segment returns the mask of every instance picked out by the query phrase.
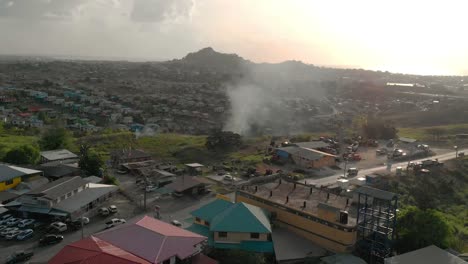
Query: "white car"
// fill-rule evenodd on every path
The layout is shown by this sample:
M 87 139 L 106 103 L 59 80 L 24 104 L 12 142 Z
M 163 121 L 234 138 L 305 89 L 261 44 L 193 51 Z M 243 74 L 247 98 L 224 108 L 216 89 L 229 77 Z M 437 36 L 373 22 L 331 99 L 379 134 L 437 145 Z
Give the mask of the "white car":
M 81 218 L 76 218 L 78 219 L 74 220 L 81 223 L 81 220 L 85 226 L 86 225 L 90 223 L 90 219 L 87 217 L 79 217 Z
M 7 221 L 11 218 L 12 218 L 14 217 L 10 214 L 9 214 L 2 216 L 0 219 L 0 225 L 2 225 L 6 224 Z
M 24 228 L 36 222 L 35 221 L 34 219 L 23 219 L 25 220 L 21 220 L 18 225 L 19 226 L 17 227 Z
M 55 229 L 60 232 L 63 232 L 67 230 L 67 225 L 65 223 L 61 222 L 55 222 L 51 224 L 50 227 Z
M 11 240 L 15 238 L 21 233 L 23 232 L 20 230 L 14 230 L 12 231 L 11 231 L 5 235 L 5 237 L 7 240 Z
M 110 205 L 109 208 L 108 207 L 110 213 L 116 213 L 117 211 L 117 207 L 114 205 Z
M 177 220 L 173 220 L 172 219 L 171 224 L 175 226 L 180 227 L 182 226 L 182 223 Z
M 17 227 L 9 227 L 5 229 L 0 232 L 0 236 L 5 236 L 10 232 L 15 230 L 19 230 L 19 228 Z
M 157 189 L 157 187 L 153 185 L 150 185 L 146 187 L 146 192 L 151 192 Z
M 126 223 L 126 220 L 125 219 L 121 219 L 115 218 L 105 223 L 106 224 L 106 228 L 111 228 L 118 225 Z
M 229 181 L 236 181 L 237 179 L 237 178 L 228 174 L 224 175 L 223 179 Z

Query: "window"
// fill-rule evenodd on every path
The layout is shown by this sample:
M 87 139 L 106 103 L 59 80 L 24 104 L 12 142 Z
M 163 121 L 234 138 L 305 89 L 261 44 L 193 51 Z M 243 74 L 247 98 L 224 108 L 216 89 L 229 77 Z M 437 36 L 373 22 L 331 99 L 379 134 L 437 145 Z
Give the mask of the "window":
M 221 238 L 226 238 L 227 236 L 227 232 L 218 232 L 218 236 Z
M 13 184 L 13 180 L 9 180 L 5 181 L 6 186 L 7 185 L 9 185 Z
M 71 195 L 72 197 L 72 193 L 67 193 L 66 196 L 68 199 Z
M 209 222 L 205 220 L 204 223 L 205 221 L 205 225 L 209 226 L 211 224 Z
M 253 239 L 259 239 L 260 238 L 260 234 L 258 233 L 250 233 L 250 238 Z
M 195 220 L 197 222 L 201 222 L 201 219 L 198 217 L 196 217 Z

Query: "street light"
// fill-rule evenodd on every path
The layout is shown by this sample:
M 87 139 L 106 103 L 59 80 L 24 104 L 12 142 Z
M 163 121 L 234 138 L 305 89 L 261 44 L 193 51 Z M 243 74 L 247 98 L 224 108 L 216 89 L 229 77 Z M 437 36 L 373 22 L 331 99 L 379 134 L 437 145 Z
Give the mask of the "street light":
M 457 160 L 458 156 L 458 147 L 456 144 L 454 147 L 456 156 L 455 157 Z

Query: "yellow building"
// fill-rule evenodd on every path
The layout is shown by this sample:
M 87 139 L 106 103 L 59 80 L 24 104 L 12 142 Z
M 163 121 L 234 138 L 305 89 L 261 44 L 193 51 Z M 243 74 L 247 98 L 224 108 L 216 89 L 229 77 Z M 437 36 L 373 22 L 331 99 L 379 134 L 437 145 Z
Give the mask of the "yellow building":
M 22 180 L 24 177 L 36 175 L 41 175 L 42 173 L 41 171 L 33 170 L 10 165 L 0 164 L 0 191 L 4 191 L 15 187 L 22 182 Z
M 332 194 L 327 191 L 302 184 L 289 182 L 279 179 L 279 180 L 259 186 L 254 186 L 246 187 L 241 190 L 236 192 L 236 202 L 242 202 L 251 204 L 266 209 L 273 215 L 272 220 L 274 225 L 283 227 L 297 234 L 310 240 L 315 244 L 332 252 L 339 253 L 346 253 L 352 251 L 356 242 L 357 233 L 356 224 L 356 218 L 351 215 L 348 211 L 354 212 L 355 208 L 350 207 L 351 202 L 350 198 Z

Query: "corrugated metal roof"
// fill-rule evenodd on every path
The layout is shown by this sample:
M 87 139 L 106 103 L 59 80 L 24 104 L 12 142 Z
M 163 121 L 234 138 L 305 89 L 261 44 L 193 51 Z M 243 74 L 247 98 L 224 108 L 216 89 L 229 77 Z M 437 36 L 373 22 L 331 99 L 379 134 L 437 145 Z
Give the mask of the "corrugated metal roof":
M 210 225 L 210 231 L 233 232 L 267 233 L 271 233 L 271 227 L 269 219 L 267 212 L 260 208 L 249 204 L 243 203 L 237 203 L 232 205 L 232 206 L 215 217 L 214 217 Z
M 87 188 L 71 197 L 64 200 L 54 206 L 54 208 L 70 213 L 72 213 L 78 210 L 82 207 L 98 199 L 99 198 L 109 194 L 109 193 L 117 191 L 118 187 L 113 185 L 97 184 L 93 183 L 89 183 Z
M 226 210 L 231 206 L 233 205 L 233 203 L 225 200 L 219 199 L 217 199 L 212 202 L 203 206 L 196 210 L 190 213 L 194 216 L 210 222 L 211 222 L 214 217 L 215 217 L 222 212 Z
M 205 237 L 199 235 L 158 220 L 151 217 L 145 216 L 144 218 L 134 223 L 130 224 L 121 225 L 113 229 L 102 232 L 95 235 L 97 237 L 122 249 L 131 253 L 152 263 L 159 263 L 176 255 L 180 259 L 185 259 L 195 253 L 195 245 L 207 240 Z
M 70 159 L 74 159 L 78 158 L 78 156 L 70 151 L 65 149 L 59 149 L 61 150 L 56 150 L 44 151 L 40 152 L 41 157 L 42 157 L 49 161 L 61 160 Z
M 180 176 L 173 182 L 165 186 L 168 190 L 169 189 L 173 190 L 177 192 L 182 192 L 192 188 L 199 185 L 204 184 L 198 180 L 197 177 L 187 176 Z
M 29 195 L 35 195 L 42 194 L 46 197 L 53 200 L 66 194 L 82 186 L 84 186 L 89 183 L 78 176 L 74 177 L 64 177 L 58 180 L 51 182 L 40 187 L 27 193 Z
M 432 245 L 427 247 L 396 256 L 385 259 L 385 264 L 413 264 L 417 263 L 432 264 L 451 263 L 449 264 L 467 264 L 464 260 L 434 245 Z
M 14 168 L 18 168 L 20 167 L 11 166 L 4 164 L 0 164 L 0 182 L 11 180 L 18 177 L 24 176 L 28 174 L 23 171 Z

